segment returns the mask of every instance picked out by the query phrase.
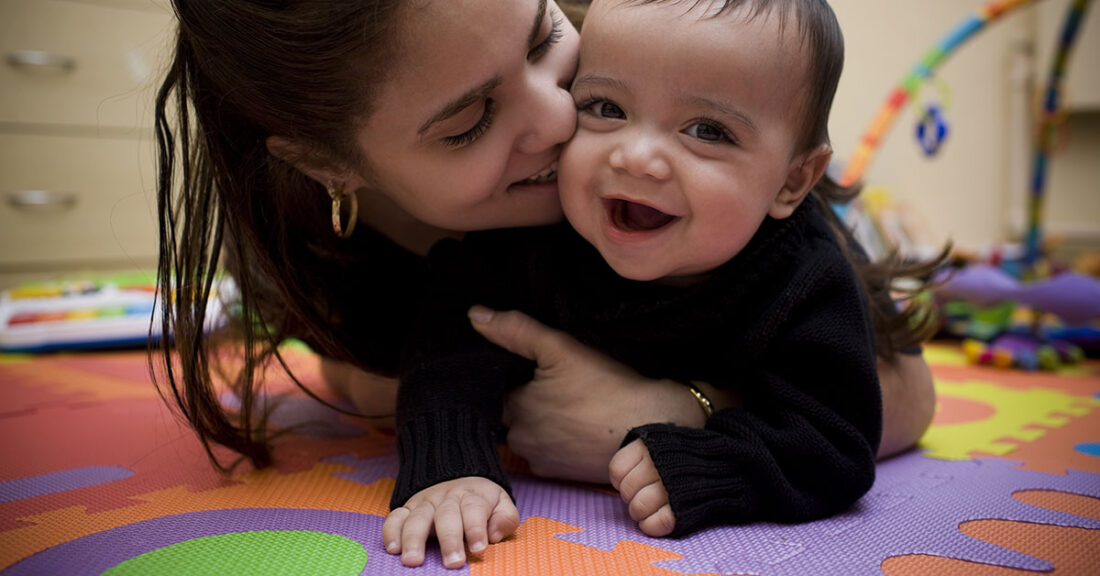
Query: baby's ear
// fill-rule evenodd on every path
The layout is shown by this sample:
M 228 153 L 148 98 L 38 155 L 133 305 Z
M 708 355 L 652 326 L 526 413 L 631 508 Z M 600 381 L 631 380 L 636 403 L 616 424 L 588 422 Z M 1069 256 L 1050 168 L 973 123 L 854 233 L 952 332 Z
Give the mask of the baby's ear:
M 298 141 L 280 136 L 269 136 L 265 142 L 268 152 L 277 158 L 293 166 L 299 171 L 326 187 L 335 182 L 339 182 L 353 190 L 359 188 L 358 175 L 346 169 L 338 167 L 336 163 L 326 161 L 308 146 Z
M 788 218 L 802 202 L 824 174 L 832 155 L 832 150 L 829 144 L 822 144 L 806 153 L 796 156 L 791 162 L 788 168 L 787 178 L 782 189 L 777 195 L 769 211 L 769 216 L 776 219 Z

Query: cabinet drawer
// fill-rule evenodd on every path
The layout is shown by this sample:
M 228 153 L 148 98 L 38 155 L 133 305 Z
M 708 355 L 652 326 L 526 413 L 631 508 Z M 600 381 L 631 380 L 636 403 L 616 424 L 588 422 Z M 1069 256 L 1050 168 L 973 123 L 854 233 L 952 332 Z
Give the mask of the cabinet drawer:
M 174 29 L 173 18 L 169 12 L 123 9 L 88 3 L 53 0 L 0 0 L 0 119 L 0 123 L 70 125 L 100 127 L 146 127 L 152 125 L 152 100 L 168 59 L 168 45 Z
M 77 264 L 84 261 L 148 259 L 156 254 L 155 199 L 155 177 L 151 142 L 139 140 L 74 138 L 19 135 L 0 135 L 0 266 L 14 268 L 23 265 Z M 36 191 L 46 191 L 55 202 L 36 206 Z M 62 196 L 72 202 L 61 201 Z

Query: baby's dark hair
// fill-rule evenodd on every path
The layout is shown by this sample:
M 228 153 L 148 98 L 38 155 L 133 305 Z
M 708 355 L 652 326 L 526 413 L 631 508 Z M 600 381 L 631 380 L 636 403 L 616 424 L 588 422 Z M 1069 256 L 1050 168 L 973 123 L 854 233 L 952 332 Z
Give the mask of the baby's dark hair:
M 913 297 L 927 289 L 934 272 L 947 262 L 950 246 L 945 246 L 939 255 L 928 261 L 905 261 L 895 250 L 876 262 L 871 261 L 830 206 L 837 204 L 846 204 L 859 195 L 861 185 L 843 187 L 826 174 L 815 186 L 812 192 L 837 237 L 846 257 L 853 266 L 869 300 L 875 331 L 878 356 L 889 361 L 900 351 L 912 348 L 932 335 L 936 329 L 935 316 L 928 301 Z M 709 18 L 736 13 L 740 18 L 778 17 L 781 35 L 793 19 L 795 23 L 806 62 L 804 88 L 799 108 L 802 118 L 800 135 L 797 141 L 796 152 L 806 152 L 824 144 L 829 145 L 828 121 L 844 63 L 844 38 L 835 14 L 826 0 L 621 0 L 628 4 L 684 4 L 690 9 L 702 7 Z M 899 312 L 890 294 L 892 290 L 899 294 L 907 305 Z M 903 287 L 898 285 L 900 279 L 915 280 Z
M 178 26 L 172 59 L 155 101 L 159 235 L 158 298 L 164 311 L 161 327 L 163 354 L 151 354 L 150 367 L 161 395 L 174 401 L 214 460 L 211 443 L 225 445 L 261 467 L 270 461 L 263 415 L 255 389 L 269 363 L 280 362 L 277 346 L 289 336 L 308 338 L 326 356 L 347 361 L 355 360 L 346 345 L 353 339 L 336 306 L 356 298 L 345 283 L 345 272 L 355 266 L 355 245 L 338 240 L 328 224 L 330 207 L 324 187 L 267 151 L 266 139 L 274 134 L 302 144 L 305 156 L 348 166 L 362 166 L 354 138 L 374 94 L 400 49 L 396 30 L 404 3 L 398 0 L 172 0 Z M 237 284 L 236 345 L 243 344 L 243 368 L 228 378 L 242 406 L 236 414 L 228 413 L 220 403 L 215 378 L 216 345 L 203 330 L 218 264 L 229 270 Z

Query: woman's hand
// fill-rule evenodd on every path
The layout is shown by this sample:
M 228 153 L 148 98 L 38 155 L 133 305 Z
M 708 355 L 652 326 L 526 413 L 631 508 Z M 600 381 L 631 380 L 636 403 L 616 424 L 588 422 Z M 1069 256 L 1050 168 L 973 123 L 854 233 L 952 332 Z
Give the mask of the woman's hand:
M 476 555 L 485 550 L 489 544 L 498 542 L 514 533 L 520 523 L 518 510 L 505 490 L 493 481 L 480 477 L 465 477 L 436 484 L 413 495 L 404 505 L 391 511 L 384 523 L 382 530 L 383 542 L 389 554 L 401 554 L 403 564 L 407 566 L 419 566 L 423 564 L 427 539 L 434 533 L 439 542 L 444 566 L 451 569 L 461 568 L 466 562 L 466 547 Z
M 670 380 L 651 380 L 607 357 L 588 348 L 562 332 L 548 328 L 520 312 L 494 312 L 478 305 L 469 311 L 474 328 L 492 342 L 538 363 L 533 381 L 510 394 L 505 406 L 505 424 L 509 426 L 508 443 L 511 450 L 528 461 L 533 473 L 542 476 L 607 484 L 609 480 L 609 465 L 627 432 L 634 427 L 655 422 L 671 422 L 686 426 L 701 427 L 705 421 L 704 413 L 684 386 Z

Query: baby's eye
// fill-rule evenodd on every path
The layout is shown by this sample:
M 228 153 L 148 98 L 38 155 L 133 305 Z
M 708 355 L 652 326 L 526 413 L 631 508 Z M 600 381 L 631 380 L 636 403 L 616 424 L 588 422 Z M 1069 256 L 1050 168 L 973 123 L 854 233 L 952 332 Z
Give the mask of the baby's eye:
M 618 105 L 606 100 L 596 100 L 587 104 L 584 109 L 595 116 L 600 118 L 619 119 L 625 119 L 625 113 Z
M 719 124 L 711 122 L 698 122 L 688 127 L 684 132 L 689 135 L 702 141 L 715 143 L 726 142 L 734 143 L 734 140 L 727 130 Z

